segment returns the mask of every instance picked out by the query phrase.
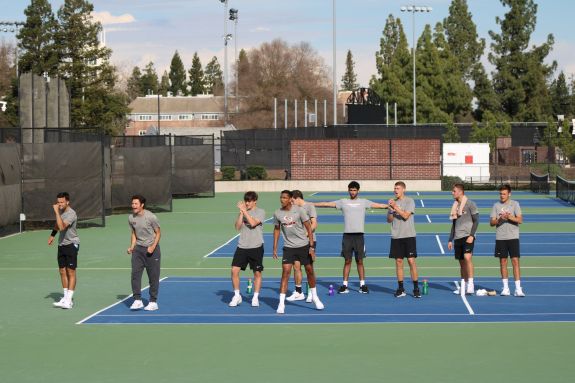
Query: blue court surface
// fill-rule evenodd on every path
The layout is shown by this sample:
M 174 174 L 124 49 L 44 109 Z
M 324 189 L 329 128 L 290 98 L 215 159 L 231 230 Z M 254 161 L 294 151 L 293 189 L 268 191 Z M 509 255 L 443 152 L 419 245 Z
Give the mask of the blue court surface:
M 522 256 L 575 256 L 575 236 L 571 233 L 521 233 L 520 242 Z M 448 233 L 431 234 L 427 233 L 417 234 L 417 250 L 419 256 L 451 256 L 452 252 L 447 249 Z M 339 257 L 341 252 L 341 233 L 316 233 L 316 257 Z M 366 233 L 364 238 L 368 257 L 388 257 L 390 244 L 390 234 L 378 234 Z M 495 233 L 478 233 L 474 250 L 474 256 L 494 256 Z M 204 257 L 232 257 L 238 244 L 239 235 L 229 241 Z M 271 257 L 273 250 L 273 234 L 264 232 L 264 252 L 266 257 Z M 283 241 L 281 236 L 277 247 L 281 253 Z
M 367 280 L 371 294 L 358 294 L 358 281 L 350 281 L 350 294 L 328 296 L 329 285 L 338 283 L 340 278 L 318 279 L 318 294 L 325 306 L 324 310 L 316 310 L 314 304 L 303 301 L 286 302 L 285 314 L 280 315 L 275 312 L 279 301 L 279 280 L 275 278 L 266 279 L 264 275 L 259 307 L 250 307 L 251 296 L 242 293 L 243 303 L 234 308 L 227 306 L 233 295 L 229 278 L 184 277 L 168 277 L 161 281 L 158 303 L 160 310 L 152 312 L 129 310 L 133 298 L 129 297 L 82 320 L 78 324 L 287 324 L 415 322 L 420 323 L 455 322 L 575 322 L 575 277 L 530 277 L 522 280 L 522 286 L 526 294 L 525 298 L 493 296 L 461 296 L 453 294 L 455 278 L 438 277 L 429 281 L 429 294 L 417 300 L 411 296 L 411 281 L 405 280 L 408 296 L 398 299 L 393 296 L 397 283 L 393 277 L 374 277 Z M 476 289 L 499 290 L 501 281 L 495 278 L 476 279 Z M 246 272 L 242 279 L 242 288 L 246 289 Z M 511 279 L 510 284 L 513 292 L 513 283 Z
M 529 214 L 524 217 L 523 223 L 552 222 L 575 222 L 575 214 Z M 421 224 L 430 223 L 450 223 L 452 222 L 448 214 L 417 214 L 417 210 L 414 216 L 415 223 Z M 343 214 L 321 214 L 323 209 L 318 209 L 318 223 L 339 223 L 343 224 Z M 365 223 L 372 224 L 387 224 L 387 214 L 366 214 L 365 219 Z M 480 214 L 480 223 L 488 224 L 490 219 L 489 214 Z M 265 223 L 272 223 L 272 221 L 270 220 Z

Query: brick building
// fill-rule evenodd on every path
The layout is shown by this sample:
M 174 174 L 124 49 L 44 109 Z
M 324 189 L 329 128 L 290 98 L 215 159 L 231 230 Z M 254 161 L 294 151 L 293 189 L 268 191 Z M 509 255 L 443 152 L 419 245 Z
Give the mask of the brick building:
M 125 131 L 125 135 L 136 135 L 157 134 L 158 126 L 161 133 L 174 133 L 181 129 L 182 134 L 202 134 L 207 130 L 213 130 L 224 129 L 224 100 L 223 96 L 204 95 L 200 96 L 174 96 L 164 97 L 156 95 L 143 97 L 138 97 L 130 103 L 129 107 L 131 111 L 128 117 L 129 122 Z M 197 129 L 197 133 L 192 133 Z

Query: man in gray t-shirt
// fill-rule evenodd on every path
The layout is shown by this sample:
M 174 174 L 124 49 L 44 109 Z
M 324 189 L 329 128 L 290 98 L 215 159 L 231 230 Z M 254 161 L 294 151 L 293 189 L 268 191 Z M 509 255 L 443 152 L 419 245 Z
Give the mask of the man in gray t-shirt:
M 303 197 L 303 193 L 299 190 L 293 190 L 292 204 L 301 208 L 306 212 L 309 217 L 315 245 L 315 250 L 317 254 L 317 244 L 315 232 L 317 225 L 317 212 L 315 206 L 311 203 L 306 202 Z M 302 279 L 301 263 L 297 259 L 294 263 L 294 280 L 295 288 L 292 294 L 285 299 L 288 301 L 297 301 L 306 299 L 302 289 Z M 309 303 L 312 302 L 312 297 L 309 293 L 306 301 Z
M 405 196 L 405 192 L 406 186 L 404 182 L 399 181 L 394 184 L 394 190 L 395 198 L 389 200 L 389 205 L 387 218 L 387 222 L 391 224 L 391 237 L 389 257 L 395 259 L 396 272 L 398 283 L 398 287 L 394 295 L 397 299 L 406 296 L 404 288 L 404 283 L 403 260 L 407 258 L 410 270 L 410 273 L 413 284 L 413 298 L 421 298 L 418 282 L 418 275 L 416 263 L 417 252 L 416 247 L 416 234 L 414 222 L 415 203 L 412 198 Z
M 64 309 L 71 309 L 73 306 L 73 299 L 76 283 L 77 256 L 79 251 L 80 241 L 77 232 L 77 214 L 70 206 L 70 195 L 66 192 L 62 192 L 57 195 L 57 202 L 53 206 L 55 217 L 55 225 L 48 240 L 48 245 L 52 244 L 55 238 L 55 234 L 59 232 L 58 247 L 58 253 L 57 257 L 60 276 L 64 294 L 58 302 L 54 302 L 53 305 Z
M 243 201 L 239 201 L 237 205 L 239 213 L 235 221 L 235 228 L 240 232 L 238 244 L 232 262 L 232 268 L 231 273 L 234 295 L 229 304 L 230 307 L 235 307 L 242 303 L 242 297 L 240 293 L 240 270 L 245 270 L 248 264 L 254 275 L 253 297 L 251 303 L 253 307 L 259 307 L 259 293 L 261 288 L 262 278 L 264 249 L 263 226 L 265 219 L 265 211 L 257 206 L 258 194 L 253 191 L 249 191 L 244 194 Z
M 359 293 L 369 293 L 369 289 L 365 283 L 365 271 L 362 259 L 366 257 L 364 237 L 365 213 L 365 209 L 387 209 L 389 205 L 385 204 L 376 203 L 358 197 L 360 186 L 358 182 L 352 181 L 348 186 L 349 199 L 342 199 L 332 202 L 318 202 L 313 204 L 317 207 L 331 207 L 342 211 L 344 219 L 344 231 L 342 241 L 342 249 L 341 256 L 345 258 L 343 272 L 343 284 L 338 288 L 338 293 L 344 294 L 349 292 L 348 285 L 348 281 L 351 268 L 352 258 L 354 253 L 360 282 Z
M 308 281 L 313 302 L 318 310 L 322 310 L 324 307 L 317 294 L 316 287 L 316 279 L 313 264 L 315 257 L 315 249 L 313 235 L 309 217 L 304 209 L 292 204 L 293 193 L 288 190 L 283 190 L 280 195 L 281 208 L 275 211 L 274 215 L 273 250 L 273 258 L 278 260 L 277 250 L 280 233 L 283 235 L 284 243 L 282 261 L 282 275 L 280 289 L 279 305 L 276 311 L 279 315 L 285 313 L 285 302 L 288 283 L 293 264 L 297 261 L 305 267 Z
M 463 184 L 458 183 L 453 186 L 452 193 L 454 200 L 450 215 L 452 222 L 452 226 L 448 243 L 448 250 L 454 249 L 454 254 L 460 265 L 461 286 L 453 292 L 462 295 L 474 293 L 474 269 L 472 259 L 476 231 L 479 223 L 479 213 L 476 204 L 465 196 L 464 188 Z
M 514 295 L 518 297 L 524 297 L 525 295 L 522 289 L 520 279 L 520 263 L 519 226 L 523 221 L 522 212 L 518 202 L 510 199 L 511 195 L 511 186 L 506 184 L 499 187 L 499 193 L 500 201 L 494 204 L 490 216 L 490 225 L 496 227 L 495 257 L 499 258 L 500 262 L 500 269 L 503 286 L 501 293 L 502 296 L 510 296 L 510 290 L 508 284 L 508 257 L 511 257 L 513 272 L 515 283 L 515 290 Z
M 161 252 L 159 244 L 161 234 L 159 222 L 156 216 L 151 212 L 145 209 L 146 199 L 140 195 L 133 195 L 131 205 L 133 213 L 129 215 L 128 220 L 131 231 L 131 241 L 130 246 L 126 252 L 132 256 L 131 261 L 132 270 L 131 275 L 131 283 L 134 300 L 130 308 L 132 310 L 138 310 L 142 308 L 147 311 L 153 311 L 158 310 L 157 298 L 158 294 L 160 274 Z M 147 272 L 150 286 L 149 290 L 150 296 L 150 302 L 144 307 L 141 296 L 141 279 L 145 268 Z

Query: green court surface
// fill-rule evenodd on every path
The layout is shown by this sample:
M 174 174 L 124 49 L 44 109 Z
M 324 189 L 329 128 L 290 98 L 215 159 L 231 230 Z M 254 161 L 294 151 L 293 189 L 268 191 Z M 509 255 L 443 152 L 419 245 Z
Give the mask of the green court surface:
M 572 348 L 575 343 L 575 323 L 446 323 L 267 325 L 76 325 L 78 321 L 130 295 L 130 259 L 125 253 L 130 241 L 126 215 L 107 217 L 105 228 L 82 229 L 75 307 L 68 311 L 51 307 L 61 294 L 54 247 L 47 246 L 48 231 L 37 231 L 0 239 L 0 291 L 4 292 L 0 312 L 0 382 L 83 382 L 327 382 L 507 382 L 571 382 L 575 373 Z M 214 198 L 174 200 L 174 212 L 158 214 L 162 229 L 162 276 L 228 276 L 231 259 L 203 257 L 236 234 L 232 225 L 237 213 L 235 203 L 242 195 L 221 193 Z M 522 257 L 523 276 L 575 276 L 575 257 L 542 256 Z M 452 257 L 418 257 L 420 276 L 458 278 L 458 265 Z M 392 260 L 382 257 L 366 260 L 368 283 L 370 277 L 396 275 Z M 498 263 L 493 257 L 475 257 L 476 279 L 499 276 Z M 532 232 L 575 232 L 575 223 L 527 223 L 521 230 Z M 315 264 L 319 277 L 340 277 L 342 265 L 341 258 L 322 258 Z M 261 193 L 259 203 L 269 217 L 279 205 L 279 193 Z M 575 214 L 575 208 L 558 207 L 549 209 L 524 208 L 524 214 Z M 264 276 L 279 277 L 281 264 L 266 253 Z M 417 226 L 418 232 L 449 231 L 449 224 L 427 224 Z M 385 223 L 366 226 L 366 231 L 388 233 L 390 228 Z M 320 220 L 319 232 L 341 232 L 342 224 L 322 225 Z M 419 214 L 448 212 L 438 209 L 417 209 Z M 394 306 L 394 299 L 383 295 L 381 305 Z M 487 225 L 481 224 L 480 233 L 493 231 Z M 322 210 L 320 214 L 337 214 L 332 210 Z M 159 303 L 161 311 L 163 294 L 160 289 Z M 488 214 L 488 209 L 481 209 L 481 214 Z M 242 281 L 250 275 L 245 271 Z

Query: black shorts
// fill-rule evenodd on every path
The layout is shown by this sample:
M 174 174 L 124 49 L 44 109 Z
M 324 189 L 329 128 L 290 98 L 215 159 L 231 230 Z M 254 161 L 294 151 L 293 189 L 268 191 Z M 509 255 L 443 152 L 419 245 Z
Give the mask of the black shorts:
M 356 261 L 362 259 L 366 257 L 366 253 L 363 233 L 344 233 L 342 240 L 342 247 L 341 256 L 347 260 L 351 259 L 354 254 Z
M 408 258 L 417 258 L 416 241 L 416 237 L 407 237 L 405 238 L 391 239 L 389 258 L 399 259 Z
M 283 247 L 283 251 L 282 264 L 294 264 L 297 260 L 302 265 L 308 265 L 313 263 L 312 259 L 309 253 L 309 245 L 307 245 L 302 247 L 296 248 Z
M 495 252 L 494 256 L 500 258 L 505 258 L 509 257 L 513 258 L 517 257 L 518 259 L 520 256 L 520 248 L 519 239 L 512 239 L 508 240 L 496 240 L 495 248 Z
M 66 268 L 74 270 L 77 268 L 77 257 L 79 250 L 80 244 L 69 244 L 67 245 L 62 245 L 58 246 L 58 250 L 57 259 L 59 268 Z
M 473 242 L 474 243 L 468 243 L 466 242 L 468 237 L 462 237 L 464 238 L 455 239 L 453 244 L 454 248 L 454 253 L 455 259 L 459 260 L 463 260 L 464 258 L 464 254 L 469 253 L 473 253 L 474 246 L 475 242 L 475 238 Z
M 264 249 L 263 245 L 257 248 L 244 249 L 237 247 L 232 261 L 232 266 L 239 267 L 244 271 L 249 263 L 250 269 L 254 271 L 254 272 L 258 271 L 260 272 L 264 270 L 263 263 Z
M 318 249 L 317 245 L 317 241 L 314 240 L 314 248 L 316 255 L 317 253 L 317 249 Z M 295 260 L 294 262 L 299 262 L 299 260 Z M 312 263 L 313 263 L 313 261 L 309 262 Z

